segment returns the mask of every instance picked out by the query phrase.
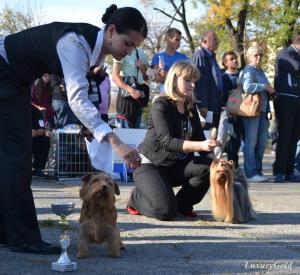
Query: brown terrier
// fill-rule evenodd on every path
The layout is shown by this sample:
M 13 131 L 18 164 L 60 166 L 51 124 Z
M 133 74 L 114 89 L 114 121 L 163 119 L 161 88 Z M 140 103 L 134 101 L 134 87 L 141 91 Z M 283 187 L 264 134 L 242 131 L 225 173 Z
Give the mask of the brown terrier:
M 80 219 L 80 229 L 79 244 L 77 256 L 79 258 L 83 258 L 88 256 L 88 245 L 91 243 L 101 244 L 102 243 L 107 243 L 108 255 L 111 257 L 120 257 L 120 249 L 124 248 L 122 241 L 121 243 L 120 232 L 117 223 L 117 213 L 115 205 L 116 200 L 114 193 L 118 195 L 120 194 L 118 184 L 108 175 L 104 173 L 97 174 L 87 174 L 82 178 L 83 184 L 82 188 L 80 190 L 80 198 L 83 200 Z
M 219 221 L 224 221 L 227 223 L 242 223 L 246 222 L 250 219 L 254 219 L 255 215 L 255 211 L 253 210 L 249 195 L 247 182 L 241 169 L 237 169 L 235 175 L 237 180 L 234 180 L 234 168 L 233 161 L 214 160 L 210 167 L 210 179 L 212 203 L 212 213 L 214 218 Z

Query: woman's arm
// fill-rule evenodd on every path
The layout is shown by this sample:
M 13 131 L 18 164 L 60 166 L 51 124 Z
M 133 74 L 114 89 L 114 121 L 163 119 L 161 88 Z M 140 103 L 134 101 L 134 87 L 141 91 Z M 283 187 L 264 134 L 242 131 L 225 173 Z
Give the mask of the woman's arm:
M 113 64 L 112 76 L 112 80 L 115 82 L 118 87 L 122 89 L 127 91 L 134 99 L 137 99 L 141 97 L 141 93 L 137 90 L 128 85 L 123 81 L 121 76 L 120 76 L 122 68 L 122 64 L 118 62 L 117 62 Z
M 214 150 L 216 148 L 214 147 L 220 146 L 219 142 L 215 140 L 209 139 L 202 141 L 191 141 L 185 140 L 183 143 L 183 147 L 182 151 L 185 153 L 196 152 L 210 152 Z
M 191 152 L 208 151 L 212 151 L 219 144 L 214 140 L 197 141 L 193 141 L 185 140 L 180 138 L 174 137 L 174 130 L 177 125 L 173 125 L 172 113 L 172 103 L 167 101 L 167 100 L 163 98 L 155 101 L 151 111 L 152 119 L 158 141 L 164 147 L 166 151 L 173 152 L 182 152 L 187 153 Z
M 242 78 L 242 82 L 243 88 L 244 91 L 250 93 L 259 93 L 266 90 L 268 83 L 259 83 L 257 79 L 257 72 L 256 72 L 253 70 L 245 68 Z
M 97 109 L 88 98 L 88 82 L 86 77 L 86 73 L 89 69 L 88 49 L 84 49 L 80 36 L 72 32 L 66 34 L 61 38 L 59 40 L 57 44 L 57 52 L 61 63 L 65 81 L 68 99 L 71 108 L 74 113 L 85 126 L 90 130 L 97 141 L 101 143 L 104 138 L 111 144 L 113 148 L 125 161 L 132 169 L 140 165 L 140 161 L 137 152 L 135 149 L 121 142 L 119 138 L 114 134 L 108 124 L 101 119 L 101 115 Z
M 242 81 L 244 91 L 250 93 L 259 93 L 263 91 L 267 91 L 270 95 L 274 93 L 275 92 L 274 88 L 270 85 L 268 80 L 264 72 L 262 70 L 261 75 L 261 77 L 265 78 L 265 83 L 259 83 L 257 79 L 258 77 L 257 72 L 249 70 L 246 70 L 243 76 Z

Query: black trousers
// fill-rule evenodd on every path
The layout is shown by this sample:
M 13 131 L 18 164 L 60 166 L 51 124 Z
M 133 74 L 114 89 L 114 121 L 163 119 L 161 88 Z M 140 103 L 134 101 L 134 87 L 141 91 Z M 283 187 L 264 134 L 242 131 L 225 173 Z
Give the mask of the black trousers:
M 32 157 L 31 109 L 30 90 L 18 86 L 16 80 L 7 63 L 0 56 L 0 156 L 0 242 L 13 246 L 35 241 L 39 241 L 41 237 L 39 228 L 31 189 Z
M 143 164 L 135 170 L 133 175 L 134 179 L 135 187 L 132 192 L 129 200 L 128 205 L 140 211 L 143 215 L 161 220 L 170 220 L 175 217 L 178 212 L 181 213 L 192 210 L 194 205 L 200 202 L 209 189 L 209 167 L 212 161 L 210 158 L 202 157 L 190 157 L 186 159 L 179 161 L 172 167 L 160 166 L 156 166 L 152 164 Z M 173 187 L 177 186 L 182 186 L 182 187 L 175 196 L 172 186 Z
M 275 112 L 278 123 L 278 136 L 276 154 L 274 169 L 275 174 L 285 174 L 287 175 L 294 172 L 294 170 L 296 149 L 298 141 L 300 137 L 300 127 L 299 123 L 300 119 L 300 98 L 298 98 L 287 96 L 279 96 L 274 104 L 275 108 Z
M 230 124 L 232 128 L 232 132 L 230 134 L 229 139 L 226 145 L 227 159 L 229 160 L 233 160 L 235 164 L 235 167 L 239 167 L 239 159 L 238 154 L 241 144 L 242 139 L 244 135 L 243 124 L 242 118 L 240 117 L 229 117 L 228 119 L 228 123 Z
M 45 136 L 38 136 L 40 137 L 36 137 L 32 138 L 32 153 L 34 157 L 33 166 L 34 169 L 44 169 L 47 161 L 50 147 L 50 141 L 49 137 Z

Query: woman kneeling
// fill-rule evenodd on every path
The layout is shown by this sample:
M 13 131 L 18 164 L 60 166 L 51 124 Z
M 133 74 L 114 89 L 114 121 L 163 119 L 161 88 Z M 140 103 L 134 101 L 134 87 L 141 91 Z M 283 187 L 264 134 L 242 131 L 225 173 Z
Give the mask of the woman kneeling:
M 141 159 L 141 166 L 134 171 L 134 181 L 136 186 L 133 190 L 130 197 L 127 210 L 131 214 L 136 215 L 140 214 L 161 220 L 169 220 L 175 217 L 179 213 L 193 218 L 197 214 L 193 212 L 193 206 L 201 201 L 209 187 L 209 169 L 212 159 L 207 156 L 217 146 L 219 146 L 218 142 L 210 139 L 206 140 L 202 129 L 197 111 L 193 98 L 193 92 L 195 85 L 200 76 L 198 69 L 192 64 L 185 62 L 176 62 L 169 71 L 165 83 L 165 94 L 156 99 L 151 109 L 149 124 L 147 133 L 145 138 L 139 147 Z M 177 186 L 182 186 L 175 196 L 173 188 Z M 194 152 L 198 152 L 200 156 L 194 156 Z

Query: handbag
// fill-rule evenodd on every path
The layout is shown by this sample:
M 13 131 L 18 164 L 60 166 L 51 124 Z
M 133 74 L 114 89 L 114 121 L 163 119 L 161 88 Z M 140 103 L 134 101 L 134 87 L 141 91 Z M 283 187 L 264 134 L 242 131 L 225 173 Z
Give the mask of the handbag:
M 129 86 L 141 92 L 142 96 L 138 99 L 137 100 L 138 102 L 141 107 L 145 107 L 148 105 L 149 97 L 150 90 L 148 85 L 144 84 L 139 84 L 137 80 L 138 78 L 139 69 L 137 69 L 137 74 L 136 76 L 130 75 L 132 76 L 123 77 L 122 80 Z M 122 97 L 127 98 L 131 98 L 131 95 L 127 90 L 123 89 L 119 89 L 120 92 Z M 139 59 L 139 54 L 137 48 L 136 51 L 136 59 Z
M 149 86 L 145 84 L 138 84 L 137 80 L 139 69 L 137 71 L 137 76 L 131 76 L 123 77 L 123 81 L 128 85 L 141 92 L 143 94 L 142 95 L 139 99 L 135 99 L 131 96 L 129 92 L 125 90 L 120 88 L 118 92 L 116 107 L 116 109 L 117 113 L 125 117 L 128 121 L 134 125 L 136 121 L 137 117 L 138 110 L 143 107 L 145 107 L 148 105 L 149 97 Z M 137 49 L 136 50 L 136 55 L 137 59 L 139 59 L 139 55 Z
M 228 98 L 227 106 L 228 112 L 229 114 L 233 116 L 248 117 L 255 117 L 259 115 L 261 111 L 261 97 L 259 93 L 255 93 L 249 94 L 251 93 L 244 92 L 241 84 L 239 84 L 236 89 L 234 89 Z

